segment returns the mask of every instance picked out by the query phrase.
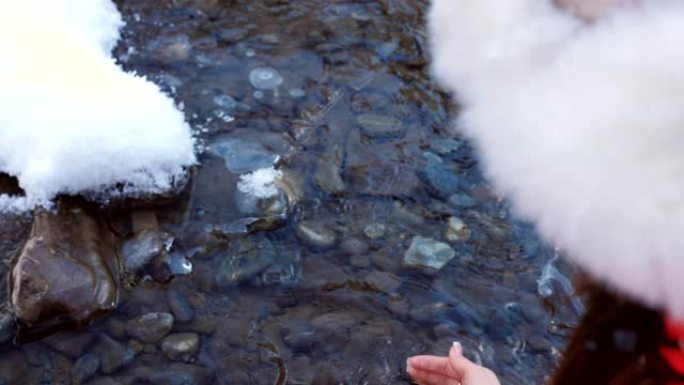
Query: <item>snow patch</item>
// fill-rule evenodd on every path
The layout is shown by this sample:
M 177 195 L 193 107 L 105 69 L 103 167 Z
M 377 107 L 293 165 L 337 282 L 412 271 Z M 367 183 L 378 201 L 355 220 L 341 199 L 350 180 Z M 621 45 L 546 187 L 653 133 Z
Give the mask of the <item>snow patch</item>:
M 240 191 L 246 194 L 252 195 L 258 198 L 269 198 L 278 194 L 277 182 L 282 176 L 282 172 L 272 167 L 267 168 L 262 168 L 246 174 L 241 175 L 237 186 Z
M 52 199 L 59 193 L 73 194 L 107 190 L 118 184 L 126 185 L 126 192 L 136 194 L 165 192 L 172 188 L 175 180 L 183 180 L 187 167 L 195 163 L 191 131 L 182 114 L 170 99 L 154 84 L 139 76 L 124 72 L 111 57 L 111 51 L 118 39 L 124 21 L 111 0 L 66 0 L 56 1 L 28 0 L 16 1 L 0 0 L 7 12 L 0 13 L 0 141 L 0 171 L 15 176 L 26 194 L 24 198 L 0 197 L 0 210 L 30 209 L 36 205 L 49 206 Z

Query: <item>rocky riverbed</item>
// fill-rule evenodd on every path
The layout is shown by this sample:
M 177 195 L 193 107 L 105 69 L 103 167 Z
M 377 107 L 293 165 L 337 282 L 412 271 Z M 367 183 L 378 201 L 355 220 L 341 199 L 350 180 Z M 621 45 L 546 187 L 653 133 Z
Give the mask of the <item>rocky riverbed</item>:
M 128 22 L 115 56 L 121 65 L 156 82 L 177 101 L 196 133 L 200 163 L 186 189 L 174 199 L 144 207 L 116 207 L 120 218 L 144 217 L 131 225 L 114 215 L 109 225 L 127 240 L 121 249 L 124 269 L 117 309 L 76 330 L 65 330 L 35 342 L 14 346 L 15 322 L 6 308 L 0 314 L 0 384 L 409 384 L 403 368 L 409 354 L 445 354 L 453 340 L 460 340 L 471 357 L 496 369 L 505 384 L 538 384 L 553 368 L 581 308 L 567 280 L 573 269 L 556 258 L 556 250 L 540 241 L 530 225 L 513 217 L 505 200 L 497 196 L 483 178 L 471 146 L 450 127 L 458 111 L 451 107 L 453 100 L 429 78 L 427 38 L 424 23 L 427 1 L 383 0 L 373 2 L 313 1 L 120 0 L 116 3 Z M 29 236 L 31 216 L 0 215 L 0 252 L 8 264 L 0 264 L 3 282 L 13 259 Z M 239 188 L 242 176 L 265 167 L 275 167 L 282 175 L 274 196 L 260 199 Z M 0 300 L 8 303 L 5 285 L 0 285 Z M 152 215 L 153 225 L 134 226 Z

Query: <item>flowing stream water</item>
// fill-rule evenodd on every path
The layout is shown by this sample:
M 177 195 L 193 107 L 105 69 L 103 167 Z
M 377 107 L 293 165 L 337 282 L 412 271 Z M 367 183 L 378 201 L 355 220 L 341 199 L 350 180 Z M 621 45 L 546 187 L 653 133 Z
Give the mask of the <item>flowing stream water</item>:
M 0 347 L 0 384 L 409 384 L 404 368 L 407 355 L 446 353 L 454 340 L 461 341 L 468 356 L 497 370 L 504 384 L 540 384 L 553 369 L 582 308 L 569 283 L 574 269 L 556 258 L 558 252 L 538 238 L 531 225 L 514 217 L 506 201 L 498 197 L 481 174 L 473 148 L 452 127 L 458 112 L 453 99 L 431 80 L 425 18 L 428 2 L 403 0 L 351 1 L 303 0 L 118 0 L 127 24 L 114 56 L 123 67 L 153 80 L 176 100 L 196 133 L 200 163 L 187 189 L 173 201 L 152 206 L 170 254 L 164 279 L 150 265 L 122 290 L 118 309 L 75 331 L 66 330 L 41 341 L 15 346 L 8 342 Z M 259 201 L 236 188 L 240 175 L 274 165 L 282 172 L 285 187 L 270 202 Z M 0 216 L 0 250 L 8 261 L 28 235 L 30 216 Z M 11 324 L 0 317 L 0 333 L 12 334 Z M 0 264 L 0 273 L 5 276 L 9 267 Z

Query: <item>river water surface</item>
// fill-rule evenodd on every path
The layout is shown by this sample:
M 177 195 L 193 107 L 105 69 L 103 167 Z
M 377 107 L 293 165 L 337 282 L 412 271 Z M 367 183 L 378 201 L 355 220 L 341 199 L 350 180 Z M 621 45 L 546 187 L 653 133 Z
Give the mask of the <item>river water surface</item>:
M 354 2 L 313 0 L 117 0 L 127 24 L 114 55 L 122 66 L 157 83 L 177 101 L 196 133 L 200 163 L 187 190 L 171 203 L 152 205 L 163 231 L 174 239 L 170 252 L 181 259 L 174 278 L 159 280 L 153 265 L 125 284 L 118 309 L 75 331 L 65 331 L 37 343 L 0 346 L 0 384 L 406 384 L 405 357 L 417 354 L 446 354 L 453 340 L 460 340 L 469 356 L 497 370 L 504 384 L 539 384 L 551 372 L 581 308 L 566 278 L 573 270 L 555 258 L 556 250 L 540 241 L 530 225 L 513 217 L 505 200 L 496 195 L 482 176 L 471 146 L 450 127 L 458 112 L 452 99 L 431 80 L 425 18 L 428 1 L 391 0 Z M 258 203 L 235 188 L 241 174 L 274 164 L 283 172 L 284 186 L 277 198 Z M 9 259 L 26 237 L 31 218 L 5 215 L 1 220 L 0 250 Z

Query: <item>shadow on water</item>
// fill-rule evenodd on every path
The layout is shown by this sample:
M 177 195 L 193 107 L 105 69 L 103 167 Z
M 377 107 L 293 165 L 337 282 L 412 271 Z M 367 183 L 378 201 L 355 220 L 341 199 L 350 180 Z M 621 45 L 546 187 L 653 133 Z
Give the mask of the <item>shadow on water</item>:
M 530 225 L 512 218 L 507 203 L 496 196 L 483 179 L 469 144 L 449 127 L 456 113 L 450 106 L 453 101 L 430 80 L 424 19 L 428 1 L 368 1 L 118 0 L 127 23 L 115 55 L 122 67 L 150 78 L 175 99 L 195 131 L 201 163 L 186 194 L 175 203 L 154 206 L 160 230 L 173 239 L 169 252 L 192 266 L 192 274 L 171 264 L 148 266 L 124 283 L 118 308 L 77 331 L 64 332 L 35 343 L 0 349 L 0 383 L 38 384 L 67 383 L 128 384 L 387 384 L 410 383 L 403 371 L 407 355 L 446 353 L 453 340 L 460 340 L 473 358 L 496 369 L 506 384 L 538 384 L 552 371 L 578 307 L 564 280 L 574 269 L 554 259 L 557 251 L 539 241 Z M 254 200 L 236 188 L 242 174 L 275 164 L 282 171 L 285 185 L 278 196 L 267 202 Z M 24 240 L 31 218 L 7 216 L 0 219 L 2 252 L 11 257 Z M 128 211 L 115 221 L 129 236 Z M 163 316 L 148 313 L 172 313 L 173 323 Z

